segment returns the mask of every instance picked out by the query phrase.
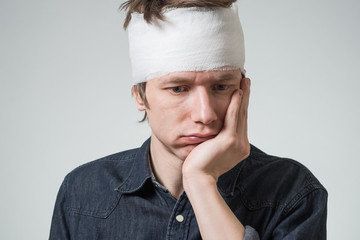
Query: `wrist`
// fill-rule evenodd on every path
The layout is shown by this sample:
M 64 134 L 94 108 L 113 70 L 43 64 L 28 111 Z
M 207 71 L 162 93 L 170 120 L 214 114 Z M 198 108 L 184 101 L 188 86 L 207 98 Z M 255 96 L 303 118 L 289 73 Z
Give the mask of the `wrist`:
M 214 188 L 218 189 L 217 188 L 217 179 L 211 175 L 203 173 L 197 172 L 184 172 L 183 175 L 183 186 L 186 193 L 189 194 L 198 192 Z

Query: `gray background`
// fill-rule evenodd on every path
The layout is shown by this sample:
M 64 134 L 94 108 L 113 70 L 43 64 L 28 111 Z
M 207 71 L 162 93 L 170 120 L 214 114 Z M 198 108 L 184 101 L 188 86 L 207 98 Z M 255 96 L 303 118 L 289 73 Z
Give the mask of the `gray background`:
M 130 94 L 131 80 L 126 34 L 122 29 L 123 14 L 116 10 L 122 1 L 84 0 L 1 0 L 0 5 L 0 162 L 0 239 L 47 239 L 53 207 L 58 189 L 65 175 L 78 165 L 125 149 L 139 146 L 150 134 L 147 124 L 136 123 L 142 117 L 137 111 Z M 251 142 L 268 153 L 295 158 L 312 170 L 329 191 L 328 232 L 329 239 L 354 239 L 357 235 L 360 196 L 359 191 L 359 158 L 356 149 L 359 145 L 359 125 L 360 120 L 358 71 L 360 47 L 359 19 L 360 5 L 359 0 L 278 0 L 268 1 L 240 0 L 239 5 L 246 41 L 246 69 L 252 81 L 252 91 L 249 118 L 249 137 Z

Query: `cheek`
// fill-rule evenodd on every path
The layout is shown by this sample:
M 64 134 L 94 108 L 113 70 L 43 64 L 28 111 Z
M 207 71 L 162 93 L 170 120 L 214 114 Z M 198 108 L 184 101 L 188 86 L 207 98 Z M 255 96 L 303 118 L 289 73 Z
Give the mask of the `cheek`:
M 147 111 L 148 118 L 152 129 L 163 132 L 172 128 L 177 128 L 173 126 L 179 122 L 181 118 L 181 114 L 183 111 L 180 105 L 173 102 L 173 101 L 162 94 L 159 94 L 155 96 L 149 96 L 148 100 L 149 108 Z
M 150 95 L 147 95 L 148 104 L 150 109 L 147 109 L 147 111 L 153 112 L 153 115 L 157 114 L 157 115 L 161 115 L 156 117 L 160 118 L 161 116 L 166 117 L 164 116 L 175 118 L 175 116 L 181 114 L 185 109 L 186 103 L 186 99 L 175 96 L 171 96 L 167 91 L 161 90 L 156 90 L 156 92 L 155 89 L 148 94 Z
M 217 103 L 217 108 L 218 116 L 220 116 L 222 120 L 225 116 L 231 100 L 231 96 L 228 97 L 220 99 Z

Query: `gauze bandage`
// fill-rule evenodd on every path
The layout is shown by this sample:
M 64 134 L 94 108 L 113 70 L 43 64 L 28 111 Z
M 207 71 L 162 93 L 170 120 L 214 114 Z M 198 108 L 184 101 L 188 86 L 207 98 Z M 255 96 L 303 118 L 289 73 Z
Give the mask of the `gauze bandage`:
M 165 10 L 164 14 L 165 20 L 155 22 L 149 25 L 144 19 L 143 14 L 137 13 L 132 13 L 130 23 L 128 27 L 129 47 L 130 57 L 132 65 L 132 72 L 134 84 L 146 81 L 172 72 L 191 71 L 228 70 L 235 70 L 240 69 L 244 74 L 244 60 L 245 60 L 243 31 L 238 16 L 237 6 L 234 4 L 229 8 L 199 8 L 195 7 L 187 8 L 177 8 Z

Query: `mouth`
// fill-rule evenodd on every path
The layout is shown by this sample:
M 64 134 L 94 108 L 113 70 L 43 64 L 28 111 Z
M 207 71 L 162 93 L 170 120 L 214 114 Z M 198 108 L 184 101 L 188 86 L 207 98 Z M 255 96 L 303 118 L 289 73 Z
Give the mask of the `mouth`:
M 217 136 L 215 135 L 185 135 L 187 136 L 182 136 L 181 138 L 184 142 L 186 144 L 190 145 L 195 144 L 199 144 L 206 141 L 211 139 Z

